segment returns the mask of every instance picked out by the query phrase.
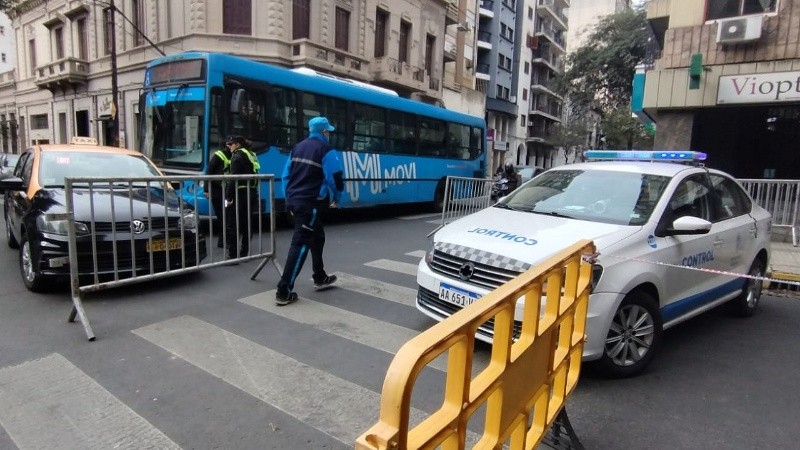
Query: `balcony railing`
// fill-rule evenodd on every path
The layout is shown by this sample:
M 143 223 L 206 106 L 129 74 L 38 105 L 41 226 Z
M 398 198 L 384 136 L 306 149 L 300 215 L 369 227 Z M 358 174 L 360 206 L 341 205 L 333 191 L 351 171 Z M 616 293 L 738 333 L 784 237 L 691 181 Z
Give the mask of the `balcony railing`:
M 564 53 L 566 45 L 565 40 L 562 35 L 562 30 L 558 30 L 553 27 L 552 20 L 544 22 L 546 23 L 541 23 L 536 26 L 535 33 L 546 38 L 551 42 L 555 44 L 554 47 L 562 53 Z
M 408 89 L 419 91 L 427 91 L 428 87 L 425 82 L 425 73 L 423 68 L 417 67 L 390 57 L 383 57 L 375 59 L 371 65 L 371 69 L 374 80 L 396 85 Z
M 492 37 L 492 33 L 487 31 L 478 31 L 477 36 L 477 38 L 478 42 L 485 43 L 489 44 L 489 47 L 491 47 Z
M 312 68 L 318 68 L 344 75 L 364 80 L 370 79 L 366 70 L 367 60 L 359 58 L 347 52 L 322 45 L 306 39 L 303 39 L 292 42 L 292 58 L 295 64 L 308 66 Z
M 537 0 L 537 9 L 542 10 L 550 14 L 553 19 L 560 23 L 562 28 L 566 29 L 568 25 L 568 17 L 564 14 L 562 10 L 559 10 L 555 0 Z
M 542 113 L 550 116 L 559 121 L 561 117 L 561 112 L 562 108 L 560 104 L 548 104 L 550 103 L 543 104 L 539 104 L 535 102 L 531 104 L 531 113 Z
M 62 89 L 66 87 L 77 85 L 86 85 L 89 73 L 89 65 L 86 61 L 72 57 L 68 57 L 36 68 L 35 73 L 35 84 L 41 88 L 51 90 Z
M 533 63 L 542 63 L 546 64 L 553 70 L 557 72 L 562 72 L 564 68 L 564 64 L 561 58 L 549 51 L 550 50 L 546 47 L 535 50 L 533 53 Z

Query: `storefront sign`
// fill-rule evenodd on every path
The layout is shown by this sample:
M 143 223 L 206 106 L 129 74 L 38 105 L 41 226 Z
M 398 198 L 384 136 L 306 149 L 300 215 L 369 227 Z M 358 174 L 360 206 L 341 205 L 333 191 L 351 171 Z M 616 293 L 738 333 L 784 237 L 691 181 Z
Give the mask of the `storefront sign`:
M 717 104 L 767 103 L 800 101 L 800 71 L 785 72 L 750 74 L 720 76 L 717 100 Z

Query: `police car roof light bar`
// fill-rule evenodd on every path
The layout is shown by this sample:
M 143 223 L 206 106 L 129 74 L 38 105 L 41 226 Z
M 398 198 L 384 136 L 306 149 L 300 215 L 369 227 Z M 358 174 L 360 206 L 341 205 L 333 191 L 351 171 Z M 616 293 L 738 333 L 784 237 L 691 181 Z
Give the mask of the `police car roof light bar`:
M 703 161 L 707 159 L 707 154 L 702 152 L 692 151 L 652 151 L 630 150 L 586 150 L 583 157 L 588 160 L 608 160 L 631 161 L 671 161 L 680 162 Z

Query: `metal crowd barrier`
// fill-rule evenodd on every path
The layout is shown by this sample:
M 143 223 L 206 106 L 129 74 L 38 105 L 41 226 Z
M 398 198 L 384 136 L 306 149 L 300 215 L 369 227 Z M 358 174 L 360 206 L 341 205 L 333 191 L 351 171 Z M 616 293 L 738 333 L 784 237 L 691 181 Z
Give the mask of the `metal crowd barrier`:
M 792 241 L 794 246 L 800 245 L 800 236 L 798 236 L 798 215 L 800 211 L 800 180 L 794 180 L 740 179 L 739 181 L 748 192 L 758 205 L 768 210 L 772 215 L 772 224 L 776 227 L 791 227 Z
M 251 276 L 253 280 L 270 260 L 280 274 L 281 269 L 275 258 L 275 214 L 270 214 L 266 223 L 264 212 L 274 210 L 274 175 L 217 175 L 213 176 L 171 176 L 120 178 L 87 177 L 65 179 L 66 213 L 62 215 L 50 215 L 49 220 L 66 220 L 69 253 L 68 258 L 73 308 L 69 316 L 69 322 L 79 318 L 90 341 L 95 337 L 82 303 L 82 296 L 87 293 L 258 259 L 263 260 Z M 213 216 L 176 215 L 176 210 L 197 211 L 199 199 L 195 196 L 188 202 L 179 195 L 188 181 L 195 187 L 211 181 L 222 181 L 223 190 L 228 183 L 236 183 L 236 202 L 247 202 L 247 231 L 250 236 L 250 248 L 247 255 L 239 254 L 241 237 L 239 215 L 234 212 L 222 215 L 216 228 Z M 78 205 L 81 235 L 76 232 L 76 194 L 87 200 Z M 230 245 L 236 247 L 236 258 L 227 258 L 226 247 Z M 231 242 L 225 230 L 235 225 L 235 241 Z M 222 234 L 224 249 L 217 249 L 215 241 Z M 50 265 L 66 262 L 50 259 Z M 147 232 L 147 239 L 135 237 Z M 217 193 L 211 190 L 209 198 Z
M 441 220 L 440 228 L 456 220 L 485 208 L 492 204 L 491 195 L 491 190 L 494 180 L 490 179 L 456 177 L 448 176 L 446 180 L 443 201 Z M 428 235 L 434 234 L 435 230 Z
M 581 257 L 595 252 L 594 243 L 585 240 L 576 243 L 500 287 L 409 341 L 399 350 L 389 367 L 382 390 L 379 421 L 356 440 L 355 448 L 359 450 L 437 448 L 465 449 L 469 420 L 477 410 L 485 410 L 483 434 L 473 448 L 535 448 L 561 414 L 568 397 L 576 387 L 580 372 L 591 279 L 591 265 Z M 412 393 L 417 377 L 430 362 L 446 354 L 447 366 L 443 405 L 417 426 L 410 425 Z M 493 322 L 494 334 L 489 365 L 471 378 L 476 330 L 489 321 Z M 515 323 L 515 307 L 520 297 L 525 299 L 521 326 Z

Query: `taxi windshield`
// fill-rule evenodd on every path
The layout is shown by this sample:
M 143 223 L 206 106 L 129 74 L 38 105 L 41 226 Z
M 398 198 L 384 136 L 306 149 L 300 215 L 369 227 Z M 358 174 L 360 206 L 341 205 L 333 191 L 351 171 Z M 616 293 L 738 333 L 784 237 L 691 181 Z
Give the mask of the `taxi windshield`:
M 642 225 L 647 222 L 671 177 L 638 173 L 598 170 L 551 170 L 542 174 L 504 198 L 499 206 L 506 207 L 514 210 L 553 215 L 597 222 L 625 225 Z
M 110 178 L 141 177 L 152 177 L 161 175 L 158 171 L 148 160 L 141 156 L 121 153 L 81 152 L 42 152 L 39 173 L 40 184 L 45 187 L 63 187 L 65 183 L 65 178 L 96 177 Z

